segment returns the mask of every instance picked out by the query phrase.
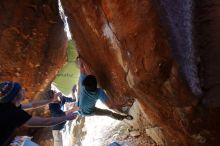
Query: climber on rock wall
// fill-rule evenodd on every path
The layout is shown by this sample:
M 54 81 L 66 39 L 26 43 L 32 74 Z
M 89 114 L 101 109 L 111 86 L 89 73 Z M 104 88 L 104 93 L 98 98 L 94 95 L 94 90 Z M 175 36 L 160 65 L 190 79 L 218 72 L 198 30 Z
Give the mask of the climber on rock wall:
M 93 115 L 102 116 L 108 116 L 117 120 L 121 120 L 128 119 L 126 120 L 131 120 L 134 118 L 130 115 L 123 115 L 110 111 L 111 110 L 101 109 L 94 106 L 99 98 L 105 105 L 107 103 L 108 97 L 102 88 L 97 88 L 97 81 L 95 76 L 89 74 L 90 72 L 86 66 L 86 65 L 82 58 L 81 57 L 77 57 L 77 61 L 79 65 L 80 69 L 79 85 L 78 94 L 78 98 L 77 105 L 80 108 L 79 113 L 84 116 L 89 116 Z
M 1 118 L 0 127 L 0 145 L 3 146 L 8 145 L 14 136 L 13 134 L 16 128 L 21 127 L 22 125 L 30 127 L 42 127 L 53 126 L 68 120 L 72 120 L 76 118 L 77 116 L 74 112 L 70 112 L 67 114 L 60 117 L 50 117 L 46 118 L 42 117 L 32 116 L 25 111 L 23 110 L 34 109 L 46 105 L 53 102 L 58 102 L 58 97 L 59 97 L 61 93 L 56 93 L 53 98 L 46 100 L 33 101 L 33 102 L 25 104 L 21 104 L 21 102 L 25 97 L 25 91 L 19 83 L 15 82 L 3 82 L 1 83 L 0 84 L 0 114 Z

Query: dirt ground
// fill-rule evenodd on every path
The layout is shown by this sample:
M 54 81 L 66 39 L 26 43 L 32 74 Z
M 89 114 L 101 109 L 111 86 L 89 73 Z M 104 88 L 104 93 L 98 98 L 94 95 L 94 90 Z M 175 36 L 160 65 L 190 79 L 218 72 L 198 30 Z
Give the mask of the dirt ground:
M 145 119 L 137 105 L 135 103 L 130 110 L 130 114 L 134 116 L 134 120 L 130 121 L 127 120 L 119 121 L 113 119 L 105 116 L 96 116 L 86 117 L 85 121 L 84 126 L 81 131 L 86 135 L 84 135 L 80 144 L 78 142 L 78 146 L 80 145 L 85 146 L 106 146 L 111 143 L 116 142 L 122 146 L 156 146 L 156 143 L 146 134 L 145 130 L 147 127 L 151 127 L 147 124 L 147 119 Z

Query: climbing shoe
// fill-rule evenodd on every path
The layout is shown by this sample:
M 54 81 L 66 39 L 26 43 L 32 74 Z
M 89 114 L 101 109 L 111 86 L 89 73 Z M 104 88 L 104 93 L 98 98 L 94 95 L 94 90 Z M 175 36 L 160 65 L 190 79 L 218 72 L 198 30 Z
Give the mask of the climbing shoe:
M 115 113 L 111 113 L 111 117 L 117 120 L 121 120 L 128 119 L 126 120 L 131 120 L 134 118 L 130 115 L 123 115 Z
M 133 120 L 133 116 L 129 115 L 128 115 L 124 118 L 128 120 Z

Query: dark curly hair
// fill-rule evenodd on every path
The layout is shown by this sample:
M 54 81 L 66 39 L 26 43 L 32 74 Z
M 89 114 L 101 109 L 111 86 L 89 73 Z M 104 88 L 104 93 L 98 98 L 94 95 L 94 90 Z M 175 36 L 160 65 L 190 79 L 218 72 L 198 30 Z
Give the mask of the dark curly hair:
M 89 91 L 96 91 L 97 89 L 97 81 L 95 76 L 91 75 L 87 75 L 85 79 L 84 79 L 82 83 L 85 87 L 86 90 Z

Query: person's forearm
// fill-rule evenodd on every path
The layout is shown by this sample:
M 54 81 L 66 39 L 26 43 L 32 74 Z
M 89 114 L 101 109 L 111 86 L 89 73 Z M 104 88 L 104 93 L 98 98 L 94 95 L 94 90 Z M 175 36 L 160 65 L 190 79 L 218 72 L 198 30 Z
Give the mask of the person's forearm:
M 50 100 L 48 100 L 44 99 L 46 100 L 33 101 L 32 104 L 33 108 L 36 108 L 47 105 L 48 104 L 52 101 Z
M 56 125 L 61 123 L 67 120 L 66 116 L 61 116 L 63 117 L 55 117 L 45 118 L 37 117 L 33 117 L 28 121 L 24 124 L 27 126 L 32 127 L 47 127 Z
M 71 106 L 73 107 L 69 110 L 64 112 L 67 114 L 71 112 L 79 111 L 80 110 L 78 106 Z
M 27 104 L 22 104 L 22 109 L 29 109 L 38 108 L 46 105 L 50 103 L 52 101 L 50 100 L 37 100 L 39 101 L 34 101 Z
M 53 126 L 63 122 L 66 121 L 66 116 L 61 116 L 63 117 L 55 117 L 47 118 L 44 124 L 44 126 Z

